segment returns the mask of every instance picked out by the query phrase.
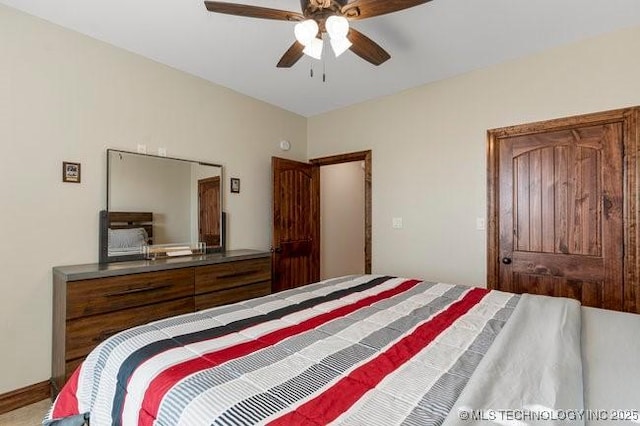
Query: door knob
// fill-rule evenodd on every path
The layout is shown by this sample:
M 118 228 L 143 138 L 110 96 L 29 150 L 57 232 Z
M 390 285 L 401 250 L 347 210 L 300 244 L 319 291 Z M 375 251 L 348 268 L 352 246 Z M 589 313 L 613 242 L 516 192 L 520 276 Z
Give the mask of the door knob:
M 502 263 L 506 265 L 508 265 L 512 263 L 512 259 L 509 257 L 503 257 L 502 259 Z

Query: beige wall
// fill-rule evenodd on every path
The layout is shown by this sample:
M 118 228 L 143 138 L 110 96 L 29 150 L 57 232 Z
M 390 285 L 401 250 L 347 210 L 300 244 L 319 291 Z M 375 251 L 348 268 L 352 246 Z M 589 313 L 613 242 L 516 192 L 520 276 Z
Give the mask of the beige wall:
M 373 173 L 372 195 L 373 271 L 458 283 L 484 285 L 486 245 L 485 231 L 476 230 L 476 218 L 486 216 L 486 130 L 492 128 L 640 104 L 640 26 L 492 67 L 387 97 L 311 118 L 308 122 L 308 151 L 310 158 L 368 149 L 372 149 Z M 400 230 L 390 228 L 392 217 L 403 217 L 404 228 Z
M 225 208 L 229 213 L 229 247 L 267 249 L 270 244 L 270 156 L 282 154 L 277 145 L 283 137 L 291 141 L 292 149 L 285 156 L 295 159 L 306 159 L 306 119 L 135 55 L 0 5 L 0 197 L 2 204 L 0 211 L 0 253 L 2 276 L 0 283 L 0 393 L 46 380 L 50 377 L 52 284 L 51 266 L 95 262 L 98 251 L 98 213 L 106 204 L 106 147 L 136 151 L 137 144 L 146 144 L 150 153 L 166 146 L 169 155 L 223 164 L 225 176 L 242 177 L 242 193 L 229 198 L 228 178 L 224 183 Z M 61 165 L 64 160 L 82 162 L 82 184 L 61 183 Z
M 321 279 L 325 279 L 344 275 L 364 273 L 364 216 L 365 210 L 364 189 L 364 169 L 361 161 L 323 166 L 320 168 L 321 246 Z

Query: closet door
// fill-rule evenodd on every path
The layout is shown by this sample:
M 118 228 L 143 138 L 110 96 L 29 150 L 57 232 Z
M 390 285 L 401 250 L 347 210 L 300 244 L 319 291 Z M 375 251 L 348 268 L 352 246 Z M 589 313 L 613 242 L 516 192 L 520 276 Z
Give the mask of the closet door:
M 578 126 L 563 130 L 545 131 L 497 138 L 498 162 L 497 181 L 498 191 L 497 204 L 499 209 L 497 231 L 498 276 L 493 288 L 516 293 L 529 293 L 576 298 L 584 305 L 619 310 L 623 308 L 624 259 L 623 202 L 623 122 Z

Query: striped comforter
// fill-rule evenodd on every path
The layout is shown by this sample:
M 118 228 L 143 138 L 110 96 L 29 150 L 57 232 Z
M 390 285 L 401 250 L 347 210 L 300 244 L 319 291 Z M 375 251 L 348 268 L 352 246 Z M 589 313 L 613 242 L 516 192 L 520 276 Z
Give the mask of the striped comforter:
M 344 424 L 349 425 L 419 425 L 442 424 L 476 369 L 520 301 L 520 296 L 489 290 L 384 276 L 366 275 L 339 278 L 243 302 L 159 321 L 125 331 L 107 340 L 93 351 L 64 387 L 45 420 L 45 424 L 55 425 L 57 419 L 65 419 L 70 425 L 83 423 L 83 418 L 89 416 L 92 426 L 111 425 L 298 425 Z

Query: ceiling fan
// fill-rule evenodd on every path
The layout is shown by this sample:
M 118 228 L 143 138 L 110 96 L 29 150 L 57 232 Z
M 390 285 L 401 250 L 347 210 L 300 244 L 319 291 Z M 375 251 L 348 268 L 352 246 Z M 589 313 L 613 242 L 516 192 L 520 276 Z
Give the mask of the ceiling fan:
M 276 66 L 284 69 L 292 66 L 305 54 L 320 60 L 322 54 L 323 46 L 322 34 L 327 33 L 332 47 L 336 57 L 349 49 L 365 60 L 375 65 L 380 65 L 391 57 L 382 47 L 360 32 L 350 27 L 348 21 L 359 20 L 395 12 L 429 2 L 431 0 L 300 0 L 302 13 L 281 10 L 255 6 L 216 1 L 205 1 L 206 9 L 213 12 L 247 17 L 298 22 L 295 27 L 296 40 L 284 54 Z

